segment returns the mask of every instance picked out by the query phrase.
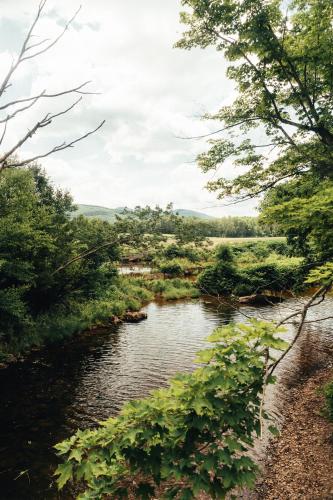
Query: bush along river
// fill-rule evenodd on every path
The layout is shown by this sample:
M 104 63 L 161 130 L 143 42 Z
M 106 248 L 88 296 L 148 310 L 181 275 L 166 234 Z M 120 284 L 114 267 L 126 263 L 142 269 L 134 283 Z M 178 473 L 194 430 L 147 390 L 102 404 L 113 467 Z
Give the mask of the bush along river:
M 167 384 L 168 379 L 178 371 L 186 371 L 194 369 L 193 361 L 196 351 L 205 346 L 205 339 L 215 327 L 231 322 L 247 321 L 244 315 L 276 320 L 287 315 L 290 308 L 299 307 L 297 299 L 288 299 L 280 305 L 270 305 L 258 307 L 244 306 L 238 310 L 229 304 L 222 305 L 214 300 L 203 299 L 161 303 L 151 303 L 145 309 L 149 319 L 135 324 L 124 323 L 107 329 L 84 333 L 63 344 L 55 346 L 33 353 L 24 361 L 0 371 L 0 498 L 6 500 L 33 500 L 74 498 L 71 493 L 58 493 L 52 476 L 57 460 L 52 446 L 78 429 L 96 426 L 98 422 L 118 412 L 125 401 L 147 395 L 154 388 Z M 268 397 L 268 408 L 279 423 L 283 417 L 283 407 L 288 397 L 288 387 L 298 381 L 305 372 L 323 364 L 333 353 L 332 320 L 307 324 L 302 339 L 285 358 L 278 371 L 278 382 L 270 391 Z M 329 298 L 311 312 L 309 318 L 328 316 L 333 304 L 333 299 Z M 291 339 L 295 326 L 289 324 L 286 336 Z M 259 457 L 262 452 L 259 445 L 256 451 Z

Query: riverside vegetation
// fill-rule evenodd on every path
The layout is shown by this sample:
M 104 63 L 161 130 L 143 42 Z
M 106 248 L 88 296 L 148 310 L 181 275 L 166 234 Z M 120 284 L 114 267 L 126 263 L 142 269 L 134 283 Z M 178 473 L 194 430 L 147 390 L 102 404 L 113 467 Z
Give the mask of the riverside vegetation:
M 0 314 L 1 356 L 23 351 L 33 345 L 60 338 L 140 306 L 155 296 L 177 298 L 203 293 L 238 295 L 269 290 L 281 292 L 289 288 L 315 287 L 315 291 L 290 318 L 299 320 L 295 336 L 289 346 L 283 341 L 281 325 L 257 320 L 218 328 L 208 339 L 214 346 L 198 354 L 199 368 L 192 373 L 175 377 L 168 388 L 156 391 L 147 399 L 127 403 L 117 418 L 108 420 L 92 430 L 81 430 L 55 447 L 62 461 L 56 472 L 60 489 L 72 481 L 81 492 L 80 498 L 150 498 L 158 496 L 188 500 L 206 492 L 213 498 L 223 498 L 236 487 L 253 485 L 258 466 L 247 456 L 255 435 L 260 435 L 265 414 L 264 399 L 266 386 L 274 381 L 274 370 L 302 334 L 308 309 L 324 300 L 333 283 L 333 123 L 332 114 L 333 92 L 333 6 L 331 0 L 292 0 L 287 9 L 284 1 L 181 0 L 186 10 L 180 14 L 185 30 L 176 47 L 183 49 L 215 47 L 229 63 L 227 74 L 236 84 L 236 97 L 232 103 L 204 117 L 218 123 L 216 131 L 210 134 L 208 150 L 198 156 L 198 165 L 205 172 L 215 172 L 208 187 L 219 199 L 230 198 L 239 201 L 262 196 L 258 223 L 263 230 L 286 237 L 286 243 L 239 247 L 197 250 L 210 230 L 175 215 L 170 206 L 165 210 L 138 207 L 132 211 L 126 211 L 112 223 L 73 216 L 74 206 L 69 194 L 54 189 L 39 166 L 30 159 L 20 161 L 16 155 L 21 144 L 40 128 L 49 124 L 56 115 L 48 115 L 14 147 L 0 157 Z M 134 249 L 151 257 L 153 267 L 173 280 L 125 278 L 118 275 L 116 265 L 124 254 Z M 233 178 L 216 176 L 226 160 L 242 171 Z M 330 383 L 325 389 L 327 415 L 331 417 L 332 387 Z M 169 248 L 165 235 L 168 223 L 176 244 Z M 0 98 L 20 60 L 11 69 L 0 90 Z M 197 276 L 198 287 L 183 278 Z M 283 351 L 278 359 L 271 357 L 278 349 Z M 41 1 L 36 22 L 45 4 Z M 72 145 L 66 143 L 50 152 Z
M 239 295 L 266 290 L 284 290 L 302 285 L 306 268 L 304 258 L 292 256 L 294 249 L 284 240 L 249 242 L 211 248 L 203 238 L 200 247 L 197 233 L 194 246 L 178 220 L 181 237 L 172 244 L 155 228 L 161 218 L 173 216 L 160 210 L 140 209 L 113 223 L 71 216 L 73 205 L 69 194 L 54 189 L 39 166 L 5 172 L 1 179 L 1 276 L 2 282 L 1 299 L 2 357 L 23 352 L 31 347 L 61 340 L 77 332 L 99 325 L 107 325 L 114 316 L 121 317 L 128 311 L 136 311 L 149 301 L 156 299 L 170 300 L 197 297 L 201 294 L 220 295 Z M 179 489 L 181 480 L 183 498 L 190 498 L 199 491 L 222 496 L 235 486 L 253 485 L 257 466 L 246 454 L 253 441 L 253 431 L 259 432 L 261 418 L 260 409 L 260 396 L 264 382 L 262 375 L 267 347 L 281 348 L 286 345 L 278 338 L 274 324 L 253 321 L 250 326 L 237 325 L 218 330 L 210 338 L 217 346 L 200 354 L 200 362 L 208 364 L 193 374 L 179 377 L 171 383 L 170 389 L 156 392 L 152 398 L 127 405 L 119 418 L 108 421 L 101 437 L 98 431 L 85 431 L 56 449 L 69 459 L 58 470 L 60 487 L 73 477 L 86 481 L 87 488 L 83 498 L 99 498 L 105 493 L 126 497 L 134 492 L 137 497 L 155 495 L 166 478 L 173 478 L 172 485 L 163 489 L 164 495 L 172 497 Z M 143 277 L 119 275 L 117 269 L 122 253 L 133 249 L 133 245 L 148 257 L 153 273 Z M 113 441 L 112 450 L 105 451 L 104 439 Z M 132 480 L 136 475 L 140 479 L 136 488 Z M 147 219 L 151 224 L 151 233 L 147 235 Z M 143 432 L 143 420 L 148 425 Z
M 167 211 L 146 209 L 140 209 L 127 213 L 112 224 L 96 219 L 88 219 L 82 216 L 72 217 L 75 207 L 69 194 L 54 188 L 41 168 L 36 165 L 32 167 L 6 171 L 0 178 L 1 193 L 0 198 L 0 278 L 1 282 L 0 299 L 0 356 L 4 362 L 9 355 L 16 355 L 33 346 L 56 341 L 93 326 L 105 323 L 114 316 L 122 317 L 126 311 L 136 311 L 157 295 L 167 300 L 179 298 L 197 297 L 200 293 L 195 283 L 180 278 L 197 275 L 214 260 L 215 250 L 198 246 L 204 244 L 204 237 L 188 228 L 188 222 Z M 172 279 L 164 280 L 137 280 L 119 275 L 117 269 L 118 263 L 129 249 L 135 249 L 148 257 L 153 268 Z M 166 244 L 167 237 L 160 232 L 160 221 L 167 218 L 174 220 L 179 236 L 173 244 Z M 242 251 L 234 246 L 234 251 Z M 196 248 L 191 243 L 194 239 Z
M 160 209 L 139 209 L 113 224 L 98 220 L 89 220 L 83 217 L 72 218 L 71 214 L 75 208 L 69 194 L 54 189 L 40 167 L 34 166 L 27 169 L 8 170 L 0 177 L 0 278 L 1 282 L 0 299 L 0 355 L 4 361 L 8 355 L 21 353 L 30 347 L 59 340 L 74 333 L 105 322 L 113 316 L 122 316 L 125 312 L 138 310 L 157 294 L 165 299 L 196 296 L 198 291 L 190 284 L 179 279 L 169 281 L 164 284 L 160 281 L 141 282 L 117 275 L 117 264 L 121 256 L 121 248 L 130 246 L 138 248 L 159 247 L 159 243 L 165 239 L 163 235 L 153 232 L 163 213 Z M 152 232 L 146 235 L 147 228 Z
M 278 228 L 279 234 L 285 234 L 297 260 L 290 266 L 281 257 L 274 263 L 266 257 L 264 263 L 236 262 L 229 249 L 220 249 L 216 262 L 206 268 L 199 279 L 199 286 L 213 292 L 248 293 L 272 286 L 282 291 L 292 279 L 292 286 L 302 286 L 302 281 L 319 288 L 295 315 L 300 319 L 295 337 L 280 359 L 291 349 L 301 334 L 308 309 L 325 296 L 333 284 L 333 208 L 332 163 L 333 159 L 332 80 L 333 8 L 331 0 L 294 0 L 287 5 L 279 1 L 182 0 L 185 9 L 180 18 L 186 28 L 176 47 L 184 49 L 215 47 L 229 63 L 227 74 L 236 84 L 237 94 L 232 104 L 204 117 L 218 122 L 214 138 L 210 137 L 208 150 L 198 156 L 198 163 L 203 172 L 214 172 L 213 180 L 207 185 L 219 198 L 232 197 L 238 201 L 262 195 L 261 220 Z M 117 419 L 108 420 L 94 431 L 81 431 L 56 447 L 64 460 L 57 470 L 60 488 L 70 480 L 83 484 L 82 498 L 122 497 L 151 498 L 158 494 L 166 498 L 191 499 L 206 491 L 212 498 L 223 498 L 233 487 L 254 484 L 255 466 L 244 452 L 251 446 L 253 433 L 258 432 L 266 384 L 279 360 L 269 363 L 269 347 L 285 348 L 283 342 L 275 337 L 278 325 L 258 322 L 247 325 L 233 325 L 216 331 L 211 338 L 218 345 L 200 355 L 200 361 L 207 364 L 190 375 L 182 376 L 172 381 L 169 389 L 155 392 L 149 399 L 127 404 Z M 234 178 L 217 176 L 226 159 L 236 167 L 242 167 L 242 173 Z M 172 266 L 172 272 L 180 272 L 179 262 Z M 330 387 L 325 393 L 330 398 Z

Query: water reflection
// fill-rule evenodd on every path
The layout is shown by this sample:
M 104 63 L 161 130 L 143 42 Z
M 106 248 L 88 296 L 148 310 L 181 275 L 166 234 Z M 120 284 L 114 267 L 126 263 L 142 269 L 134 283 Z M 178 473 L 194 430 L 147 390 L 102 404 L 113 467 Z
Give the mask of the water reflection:
M 280 306 L 242 307 L 239 311 L 230 305 L 204 299 L 199 301 L 176 302 L 164 304 L 152 303 L 147 308 L 148 320 L 137 324 L 124 324 L 102 332 L 83 335 L 62 345 L 32 355 L 27 361 L 0 372 L 0 497 L 6 500 L 72 498 L 69 493 L 58 495 L 54 487 L 50 485 L 55 460 L 52 445 L 70 434 L 79 427 L 84 428 L 96 425 L 97 421 L 117 413 L 125 401 L 145 395 L 153 388 L 165 385 L 169 377 L 178 371 L 187 371 L 193 369 L 194 353 L 205 345 L 205 338 L 216 326 L 234 321 L 244 321 L 247 316 L 258 316 L 269 319 L 277 319 L 298 305 L 296 299 L 289 300 Z M 298 344 L 292 355 L 287 356 L 279 371 L 279 383 L 269 394 L 269 406 L 279 419 L 283 415 L 281 409 L 287 396 L 286 386 L 298 380 L 305 368 L 309 371 L 326 357 L 332 356 L 332 320 L 319 323 L 308 323 L 303 342 Z M 310 318 L 329 315 L 332 304 L 331 299 L 311 313 Z M 289 324 L 287 336 L 292 336 L 293 326 Z
M 137 275 L 144 274 L 148 274 L 152 272 L 152 268 L 147 265 L 123 265 L 118 268 L 119 275 L 120 274 L 124 275 L 139 274 Z

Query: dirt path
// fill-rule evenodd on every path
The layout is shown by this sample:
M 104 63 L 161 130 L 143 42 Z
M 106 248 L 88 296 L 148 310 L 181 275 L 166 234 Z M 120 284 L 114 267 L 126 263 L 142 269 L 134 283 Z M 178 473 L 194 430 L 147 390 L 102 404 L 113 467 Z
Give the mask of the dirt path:
M 317 389 L 333 378 L 333 369 L 325 369 L 317 372 L 305 382 L 293 389 L 292 403 L 286 410 L 286 419 L 280 437 L 273 442 L 269 449 L 263 478 L 259 483 L 255 495 L 258 500 L 301 500 L 333 499 L 333 426 L 320 413 L 324 403 L 323 395 Z

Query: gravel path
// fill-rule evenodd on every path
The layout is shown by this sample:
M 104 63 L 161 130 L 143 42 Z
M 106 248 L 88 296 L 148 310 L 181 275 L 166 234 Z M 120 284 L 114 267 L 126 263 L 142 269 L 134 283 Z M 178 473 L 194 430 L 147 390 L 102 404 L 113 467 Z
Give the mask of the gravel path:
M 255 497 L 259 500 L 315 500 L 319 499 L 326 500 L 333 499 L 333 426 L 320 413 L 324 403 L 324 399 L 319 389 L 327 382 L 333 378 L 333 369 L 324 369 L 317 372 L 306 381 L 293 389 L 292 403 L 286 410 L 286 419 L 280 437 L 275 440 L 269 448 L 263 478 L 258 485 Z

